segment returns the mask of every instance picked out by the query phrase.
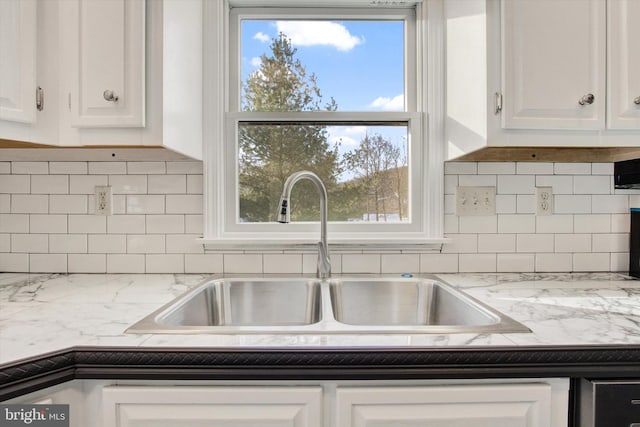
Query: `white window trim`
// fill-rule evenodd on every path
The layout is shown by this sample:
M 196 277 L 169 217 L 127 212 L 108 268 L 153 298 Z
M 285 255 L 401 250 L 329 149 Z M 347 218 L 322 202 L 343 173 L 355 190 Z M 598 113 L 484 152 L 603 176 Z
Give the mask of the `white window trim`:
M 423 184 L 423 193 L 421 197 L 421 217 L 413 219 L 418 227 L 408 231 L 360 232 L 356 233 L 340 232 L 332 223 L 329 229 L 329 242 L 332 246 L 344 249 L 371 250 L 396 248 L 409 249 L 440 249 L 442 243 L 448 241 L 443 236 L 444 202 L 444 166 L 445 152 L 444 135 L 444 35 L 443 0 L 425 0 L 417 9 L 417 49 L 429 52 L 419 58 L 422 62 L 416 65 L 418 86 L 416 104 L 421 112 L 396 113 L 410 121 L 413 128 L 421 127 L 428 143 L 420 144 L 423 149 L 420 160 L 426 168 L 416 168 L 414 179 L 420 179 Z M 230 127 L 228 121 L 238 119 L 226 111 L 230 102 L 230 92 L 227 84 L 229 73 L 228 67 L 230 54 L 228 47 L 229 1 L 205 1 L 204 6 L 205 16 L 204 75 L 210 77 L 205 80 L 204 115 L 204 188 L 205 222 L 203 242 L 208 249 L 244 249 L 255 250 L 272 249 L 285 250 L 289 249 L 314 248 L 319 236 L 319 224 L 290 224 L 265 232 L 257 232 L 250 227 L 242 228 L 247 231 L 228 230 L 226 221 L 224 177 L 228 154 L 224 142 Z M 361 1 L 355 0 L 350 6 L 362 5 Z M 325 6 L 324 2 L 315 2 L 316 6 Z

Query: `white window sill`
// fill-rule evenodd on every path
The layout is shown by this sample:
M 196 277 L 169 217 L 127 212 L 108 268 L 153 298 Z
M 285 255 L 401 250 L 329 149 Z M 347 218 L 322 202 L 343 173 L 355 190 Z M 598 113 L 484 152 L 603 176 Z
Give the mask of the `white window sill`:
M 441 252 L 443 245 L 451 241 L 446 238 L 409 239 L 396 240 L 384 239 L 329 239 L 328 244 L 331 252 L 341 253 L 346 252 L 392 252 L 396 253 Z M 281 252 L 316 252 L 318 241 L 309 239 L 290 239 L 278 241 L 270 239 L 241 239 L 199 239 L 207 252 L 220 252 L 231 251 L 254 252 L 276 251 Z

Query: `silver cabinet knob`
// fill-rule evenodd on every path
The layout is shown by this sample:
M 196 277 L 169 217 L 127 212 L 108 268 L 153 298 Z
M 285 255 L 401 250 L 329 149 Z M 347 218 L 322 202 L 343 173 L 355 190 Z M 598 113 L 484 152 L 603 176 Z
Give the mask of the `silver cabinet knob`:
M 633 102 L 635 103 L 633 104 L 640 105 L 640 96 L 638 97 L 636 97 Z
M 112 90 L 106 90 L 103 92 L 103 96 L 106 101 L 113 102 L 117 102 L 119 98 L 114 93 Z
M 581 105 L 590 105 L 594 103 L 595 97 L 593 94 L 589 93 L 581 97 L 578 102 Z

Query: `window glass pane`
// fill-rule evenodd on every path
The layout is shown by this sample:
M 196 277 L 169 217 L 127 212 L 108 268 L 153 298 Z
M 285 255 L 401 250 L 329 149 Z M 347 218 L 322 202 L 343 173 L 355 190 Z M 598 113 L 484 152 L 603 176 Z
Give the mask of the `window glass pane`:
M 241 122 L 239 126 L 238 175 L 239 203 L 238 222 L 274 222 L 278 202 L 285 181 L 290 174 L 300 170 L 314 171 L 323 181 L 328 191 L 329 221 L 394 223 L 409 222 L 409 191 L 408 126 L 406 122 L 385 125 L 307 123 L 279 123 Z M 316 189 L 311 182 L 303 180 L 296 184 L 292 193 L 292 221 L 317 221 L 319 217 L 319 197 Z
M 405 111 L 404 94 L 404 66 L 405 62 L 404 21 L 400 20 L 355 21 L 351 20 L 330 21 L 326 20 L 265 20 L 243 19 L 241 25 L 241 72 L 242 86 L 241 111 L 271 112 L 284 111 Z

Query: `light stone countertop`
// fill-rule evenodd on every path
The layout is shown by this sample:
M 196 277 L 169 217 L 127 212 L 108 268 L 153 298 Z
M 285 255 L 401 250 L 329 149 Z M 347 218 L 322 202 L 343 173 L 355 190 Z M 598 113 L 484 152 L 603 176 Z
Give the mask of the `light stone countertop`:
M 207 275 L 137 274 L 37 274 L 1 273 L 0 278 L 0 365 L 76 346 L 135 347 L 142 350 L 155 347 L 194 348 L 236 348 L 259 347 L 282 348 L 435 348 L 446 348 L 476 346 L 536 346 L 623 345 L 640 344 L 640 281 L 621 274 L 607 273 L 551 274 L 529 273 L 497 274 L 442 274 L 438 277 L 530 328 L 533 333 L 503 334 L 336 335 L 186 335 L 124 334 L 126 328 L 189 289 L 214 276 Z

